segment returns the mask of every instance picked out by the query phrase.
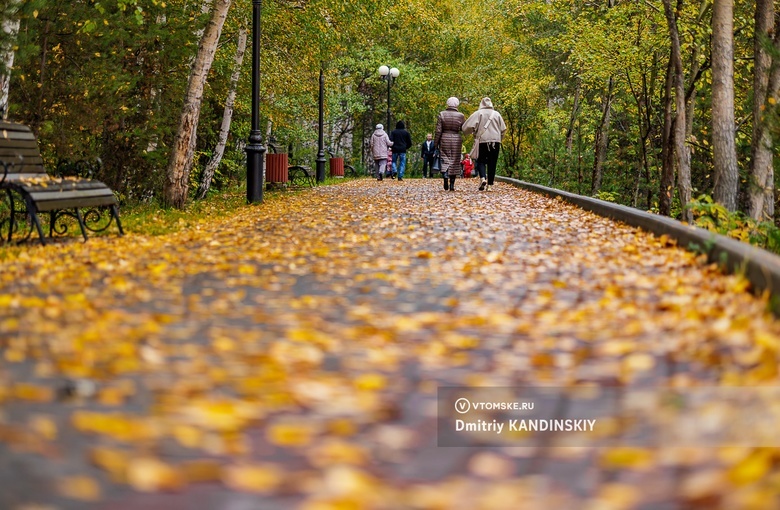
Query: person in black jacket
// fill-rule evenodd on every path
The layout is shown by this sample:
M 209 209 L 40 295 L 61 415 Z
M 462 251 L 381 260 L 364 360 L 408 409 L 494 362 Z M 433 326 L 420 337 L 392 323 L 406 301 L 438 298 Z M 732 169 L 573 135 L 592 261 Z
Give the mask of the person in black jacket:
M 405 129 L 405 125 L 403 121 L 398 121 L 395 128 L 390 135 L 393 150 L 392 155 L 392 161 L 396 171 L 399 181 L 403 181 L 406 163 L 406 150 L 412 147 L 412 141 L 409 132 Z
M 432 135 L 433 134 L 429 133 L 426 136 L 426 141 L 422 143 L 421 148 L 421 153 L 420 153 L 423 164 L 422 171 L 424 177 L 434 177 L 432 169 L 432 166 L 434 158 L 435 148 Z

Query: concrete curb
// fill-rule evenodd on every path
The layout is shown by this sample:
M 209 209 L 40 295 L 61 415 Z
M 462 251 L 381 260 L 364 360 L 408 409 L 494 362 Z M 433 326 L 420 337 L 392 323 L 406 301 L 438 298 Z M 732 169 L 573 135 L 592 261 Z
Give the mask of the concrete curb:
M 775 298 L 780 297 L 780 257 L 764 250 L 736 240 L 697 227 L 685 225 L 674 219 L 645 212 L 637 209 L 518 180 L 505 177 L 497 176 L 496 180 L 510 184 L 516 187 L 543 194 L 552 198 L 560 197 L 570 203 L 604 217 L 610 218 L 647 231 L 660 236 L 665 234 L 676 240 L 681 247 L 707 253 L 710 260 L 720 263 L 729 273 L 741 273 L 750 281 L 755 292 L 767 291 Z M 780 316 L 780 299 L 772 299 L 773 313 Z

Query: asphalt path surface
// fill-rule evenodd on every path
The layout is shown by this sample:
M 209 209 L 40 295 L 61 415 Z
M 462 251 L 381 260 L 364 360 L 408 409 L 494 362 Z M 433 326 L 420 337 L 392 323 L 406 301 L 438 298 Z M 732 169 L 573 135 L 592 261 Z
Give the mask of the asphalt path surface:
M 613 448 L 592 448 L 589 436 L 567 449 L 555 439 L 533 436 L 521 447 L 510 438 L 498 443 L 465 434 L 461 448 L 439 446 L 439 388 L 472 386 L 494 388 L 594 386 L 630 390 L 675 387 L 770 384 L 776 381 L 779 325 L 766 311 L 766 299 L 752 296 L 744 283 L 667 241 L 554 200 L 498 183 L 492 192 L 478 192 L 476 179 L 458 181 L 454 192 L 443 191 L 440 180 L 409 179 L 402 182 L 358 180 L 272 198 L 233 217 L 159 237 L 132 235 L 25 249 L 0 264 L 0 328 L 4 349 L 0 367 L 3 386 L 0 422 L 0 509 L 152 509 L 223 510 L 303 508 L 690 508 L 693 504 L 738 505 L 759 493 L 775 505 L 771 455 L 748 483 L 739 477 L 744 463 L 755 462 L 755 448 L 724 452 L 706 445 L 615 443 Z

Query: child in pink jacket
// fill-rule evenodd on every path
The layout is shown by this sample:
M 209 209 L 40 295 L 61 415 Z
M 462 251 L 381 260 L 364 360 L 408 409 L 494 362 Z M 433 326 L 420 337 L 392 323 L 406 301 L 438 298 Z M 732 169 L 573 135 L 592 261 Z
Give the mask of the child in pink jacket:
M 395 179 L 396 174 L 395 167 L 392 160 L 392 148 L 388 148 L 387 167 L 387 171 L 389 176 L 393 179 Z

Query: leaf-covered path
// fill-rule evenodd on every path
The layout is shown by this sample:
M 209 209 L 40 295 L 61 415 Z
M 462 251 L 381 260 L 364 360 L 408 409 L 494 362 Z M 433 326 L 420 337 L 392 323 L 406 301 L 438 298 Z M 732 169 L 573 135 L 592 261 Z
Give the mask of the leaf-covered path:
M 0 335 L 3 340 L 0 394 L 0 508 L 105 509 L 452 508 L 688 508 L 692 505 L 769 508 L 777 502 L 776 450 L 737 448 L 442 448 L 436 444 L 437 386 L 563 386 L 592 382 L 611 387 L 776 384 L 780 324 L 765 313 L 766 301 L 748 294 L 744 280 L 726 276 L 669 242 L 556 201 L 501 184 L 492 193 L 477 193 L 475 181 L 459 181 L 456 193 L 443 192 L 439 180 L 384 181 L 359 180 L 270 200 L 260 207 L 247 207 L 231 219 L 159 237 L 130 236 L 48 247 L 28 246 L 0 265 Z

